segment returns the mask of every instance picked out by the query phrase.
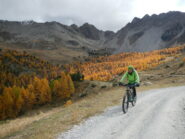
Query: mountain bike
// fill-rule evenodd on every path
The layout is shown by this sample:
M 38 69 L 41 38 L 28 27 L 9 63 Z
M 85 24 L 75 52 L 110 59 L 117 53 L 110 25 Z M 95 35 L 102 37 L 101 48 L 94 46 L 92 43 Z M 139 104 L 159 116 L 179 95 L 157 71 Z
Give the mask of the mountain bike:
M 134 106 L 136 105 L 137 97 L 138 96 L 134 97 L 133 88 L 134 87 L 139 87 L 139 84 L 124 84 L 120 83 L 119 85 L 121 86 L 125 86 L 126 88 L 126 92 L 123 97 L 122 104 L 122 110 L 124 114 L 127 113 L 129 107 L 129 103 L 131 103 L 133 107 Z

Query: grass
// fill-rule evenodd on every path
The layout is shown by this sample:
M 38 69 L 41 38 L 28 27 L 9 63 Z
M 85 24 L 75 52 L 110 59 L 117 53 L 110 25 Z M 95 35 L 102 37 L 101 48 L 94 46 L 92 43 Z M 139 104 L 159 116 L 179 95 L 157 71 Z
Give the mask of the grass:
M 41 112 L 37 114 L 29 116 L 25 116 L 11 120 L 7 120 L 3 122 L 0 123 L 1 130 L 0 131 L 0 138 L 11 135 L 12 133 L 22 130 L 28 125 L 34 122 L 36 122 L 43 118 L 58 112 L 58 111 L 57 107 L 56 109 L 54 109 L 50 111 L 45 113 Z

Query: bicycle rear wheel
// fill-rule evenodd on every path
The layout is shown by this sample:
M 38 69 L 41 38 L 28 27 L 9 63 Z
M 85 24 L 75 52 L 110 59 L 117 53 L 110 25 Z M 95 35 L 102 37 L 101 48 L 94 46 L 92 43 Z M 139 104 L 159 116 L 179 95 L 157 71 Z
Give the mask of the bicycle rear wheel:
M 129 105 L 128 99 L 128 95 L 126 93 L 123 97 L 122 104 L 122 110 L 124 114 L 127 113 Z

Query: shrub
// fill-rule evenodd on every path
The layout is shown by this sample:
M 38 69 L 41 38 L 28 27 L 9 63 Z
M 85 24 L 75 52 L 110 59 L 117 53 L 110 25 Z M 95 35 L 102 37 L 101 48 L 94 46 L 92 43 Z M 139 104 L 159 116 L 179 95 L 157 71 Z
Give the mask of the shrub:
M 79 72 L 73 74 L 71 74 L 71 77 L 73 81 L 83 81 L 84 79 L 84 75 Z

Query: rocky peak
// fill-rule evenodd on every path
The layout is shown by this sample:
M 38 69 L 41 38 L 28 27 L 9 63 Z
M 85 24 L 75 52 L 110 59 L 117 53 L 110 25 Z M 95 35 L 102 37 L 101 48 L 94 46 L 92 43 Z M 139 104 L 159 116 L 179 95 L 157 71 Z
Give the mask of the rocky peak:
M 151 17 L 147 14 L 144 16 L 143 16 L 142 20 L 146 20 L 150 18 Z
M 98 40 L 100 39 L 100 35 L 101 31 L 99 30 L 94 26 L 90 24 L 86 23 L 84 24 L 83 25 L 79 27 L 80 32 L 87 38 L 89 39 Z
M 134 17 L 134 18 L 131 23 L 134 23 L 132 24 L 139 22 L 141 19 L 137 17 Z
M 104 36 L 109 40 L 113 38 L 115 34 L 113 31 L 105 31 L 105 35 Z

